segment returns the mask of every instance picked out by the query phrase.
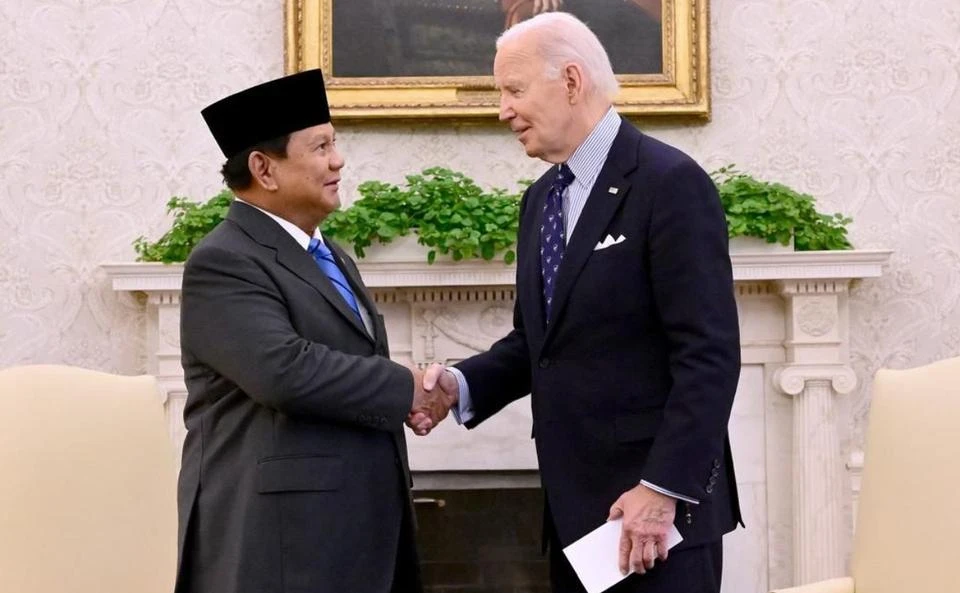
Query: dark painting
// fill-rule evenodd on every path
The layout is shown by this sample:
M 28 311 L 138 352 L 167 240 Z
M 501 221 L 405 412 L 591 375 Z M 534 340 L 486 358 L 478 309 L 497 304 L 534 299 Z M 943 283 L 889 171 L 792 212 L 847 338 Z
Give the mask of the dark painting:
M 334 0 L 332 8 L 332 76 L 339 78 L 354 78 L 489 76 L 492 72 L 496 38 L 510 25 L 530 17 L 534 7 L 534 0 Z M 614 71 L 618 74 L 658 74 L 662 72 L 662 31 L 659 2 L 647 0 L 544 0 L 563 11 L 570 12 L 588 24 L 598 36 L 609 54 Z

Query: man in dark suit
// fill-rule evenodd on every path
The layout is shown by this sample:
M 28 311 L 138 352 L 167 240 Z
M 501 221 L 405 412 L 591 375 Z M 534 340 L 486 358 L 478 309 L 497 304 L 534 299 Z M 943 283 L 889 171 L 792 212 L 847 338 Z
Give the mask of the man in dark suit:
M 206 108 L 202 114 L 227 159 L 222 171 L 226 183 L 238 195 L 224 221 L 198 245 L 185 265 L 182 296 L 181 349 L 188 395 L 184 414 L 187 430 L 179 483 L 179 561 L 177 591 L 183 593 L 404 593 L 421 589 L 412 530 L 413 522 L 403 422 L 413 408 L 438 421 L 446 406 L 420 388 L 422 373 L 390 361 L 383 321 L 349 257 L 316 228 L 339 204 L 340 171 L 344 162 L 338 151 L 319 69 L 278 79 L 232 95 Z
M 555 593 L 584 591 L 560 550 L 609 519 L 623 518 L 619 566 L 637 571 L 610 591 L 645 593 L 716 593 L 721 589 L 722 537 L 741 521 L 727 427 L 740 369 L 739 331 L 724 215 L 712 179 L 687 155 L 641 133 L 610 107 L 618 87 L 601 43 L 585 25 L 566 13 L 546 13 L 514 26 L 499 39 L 493 77 L 501 93 L 500 119 L 508 122 L 529 155 L 554 165 L 526 191 L 521 204 L 514 329 L 488 350 L 444 371 L 428 369 L 425 386 L 459 395 L 458 416 L 471 429 L 526 393 L 531 393 L 534 432 L 546 502 L 545 530 L 551 551 L 551 578 Z M 674 522 L 685 540 L 668 553 L 664 538 Z M 430 428 L 415 414 L 410 419 L 421 434 Z

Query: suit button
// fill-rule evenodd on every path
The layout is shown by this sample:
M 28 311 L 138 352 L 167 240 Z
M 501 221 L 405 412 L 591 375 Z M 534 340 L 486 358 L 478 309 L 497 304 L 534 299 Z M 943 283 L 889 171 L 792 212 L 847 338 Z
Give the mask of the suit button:
M 542 368 L 547 368 L 550 364 L 550 360 L 547 358 L 541 358 L 539 362 L 539 367 Z
M 712 476 L 715 477 L 719 475 L 718 471 L 715 468 L 711 473 Z
M 721 465 L 720 461 L 717 459 L 715 459 L 713 463 L 714 470 L 715 469 L 719 469 Z
M 711 486 L 715 485 L 717 481 L 717 477 L 715 476 L 711 476 L 711 477 L 709 480 L 709 485 Z
M 713 488 L 714 490 L 712 483 L 705 488 L 706 493 L 710 494 L 713 492 Z

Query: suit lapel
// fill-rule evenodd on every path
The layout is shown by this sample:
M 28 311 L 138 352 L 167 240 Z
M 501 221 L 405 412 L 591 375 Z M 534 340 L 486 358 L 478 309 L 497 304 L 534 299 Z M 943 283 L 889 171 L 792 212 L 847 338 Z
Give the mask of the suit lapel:
M 602 238 L 614 215 L 628 195 L 631 184 L 626 176 L 637 166 L 636 155 L 640 134 L 632 125 L 624 121 L 593 187 L 566 247 L 563 261 L 560 268 L 554 293 L 550 322 L 547 328 L 545 340 L 549 337 L 552 328 L 561 314 L 579 275 L 592 253 L 595 246 Z
M 341 316 L 367 338 L 374 341 L 356 315 L 313 259 L 292 237 L 270 218 L 253 207 L 242 203 L 233 202 L 226 218 L 236 223 L 256 241 L 262 245 L 275 251 L 277 262 L 311 286 L 336 309 Z
M 528 196 L 531 201 L 527 208 L 527 218 L 524 222 L 525 240 L 526 248 L 522 254 L 518 253 L 519 258 L 517 276 L 518 289 L 516 297 L 522 299 L 521 305 L 525 319 L 530 315 L 531 323 L 525 324 L 528 334 L 542 335 L 545 321 L 544 316 L 540 255 L 540 229 L 545 201 L 550 186 L 548 182 L 530 188 Z
M 324 238 L 325 242 L 331 250 L 338 265 L 348 279 L 355 296 L 371 317 L 371 329 L 372 337 L 375 342 L 379 342 L 380 336 L 377 335 L 377 326 L 376 319 L 377 311 L 372 297 L 369 293 L 354 265 L 346 265 L 348 257 L 340 246 L 328 238 Z

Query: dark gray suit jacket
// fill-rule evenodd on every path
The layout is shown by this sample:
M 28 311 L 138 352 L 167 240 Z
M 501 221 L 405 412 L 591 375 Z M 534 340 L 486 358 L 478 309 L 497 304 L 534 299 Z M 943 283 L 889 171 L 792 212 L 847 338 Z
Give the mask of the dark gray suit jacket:
M 187 430 L 179 486 L 179 547 L 178 592 L 205 593 L 343 593 L 387 593 L 398 571 L 415 579 L 416 572 L 403 422 L 412 404 L 414 381 L 408 369 L 388 360 L 388 347 L 383 323 L 352 262 L 334 243 L 327 241 L 376 326 L 371 337 L 309 255 L 284 229 L 263 213 L 244 203 L 233 203 L 225 221 L 200 242 L 185 266 L 182 297 L 181 346 L 188 396 L 184 414 Z

